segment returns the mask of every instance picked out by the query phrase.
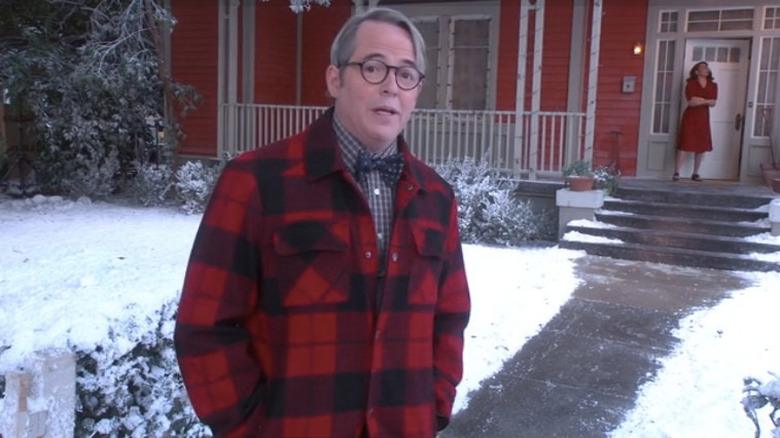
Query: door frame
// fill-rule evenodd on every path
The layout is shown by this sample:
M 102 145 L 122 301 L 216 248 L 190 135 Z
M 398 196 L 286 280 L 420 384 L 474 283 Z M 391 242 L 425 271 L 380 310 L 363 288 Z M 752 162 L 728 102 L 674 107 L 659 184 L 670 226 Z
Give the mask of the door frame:
M 715 82 L 718 86 L 719 97 L 715 107 L 710 109 L 710 128 L 713 132 L 713 151 L 705 154 L 700 172 L 703 178 L 730 181 L 735 181 L 739 179 L 743 149 L 745 128 L 744 116 L 747 111 L 747 92 L 750 73 L 749 64 L 740 62 L 740 71 L 734 84 L 736 88 L 732 91 L 737 91 L 742 95 L 737 97 L 736 107 L 731 108 L 732 113 L 742 116 L 739 134 L 733 137 L 738 144 L 736 156 L 731 158 L 736 160 L 732 167 L 724 173 L 715 173 L 712 169 L 707 167 L 707 161 L 712 159 L 714 154 L 725 154 L 727 149 L 735 146 L 719 143 L 719 139 L 714 130 L 713 113 L 724 108 L 723 100 L 732 88 L 727 86 L 723 81 L 719 81 L 718 70 L 713 71 Z M 684 85 L 689 76 L 689 69 L 696 60 L 687 58 L 695 44 L 705 44 L 709 42 L 737 42 L 745 48 L 741 53 L 741 60 L 750 57 L 751 40 L 746 38 L 687 38 L 683 50 L 683 68 L 679 79 Z M 684 160 L 681 172 L 684 176 L 692 173 L 692 158 Z M 687 105 L 684 94 L 685 89 L 683 84 L 681 91 L 679 109 L 681 116 Z M 702 57 L 701 61 L 713 63 Z
M 691 69 L 683 63 L 686 39 L 740 39 L 750 41 L 747 83 L 747 97 L 742 138 L 739 183 L 760 184 L 764 180 L 758 164 L 767 160 L 769 138 L 752 136 L 757 113 L 754 107 L 757 94 L 761 43 L 764 39 L 780 37 L 780 29 L 765 29 L 763 25 L 765 10 L 778 7 L 777 0 L 752 0 L 747 6 L 742 0 L 723 0 L 715 6 L 706 0 L 687 0 L 682 4 L 677 0 L 648 0 L 645 54 L 637 152 L 636 177 L 668 180 L 673 172 L 680 107 L 677 99 L 681 99 L 683 90 L 679 80 L 685 69 Z M 696 10 L 753 9 L 752 28 L 741 30 L 689 32 L 686 28 L 688 13 Z M 669 93 L 671 101 L 667 112 L 668 124 L 658 123 L 654 119 L 658 81 L 659 53 L 673 45 L 673 55 L 667 72 L 673 80 Z M 674 29 L 662 28 L 662 13 L 666 19 L 671 13 L 676 19 Z M 776 105 L 780 105 L 780 78 L 774 86 L 779 91 Z

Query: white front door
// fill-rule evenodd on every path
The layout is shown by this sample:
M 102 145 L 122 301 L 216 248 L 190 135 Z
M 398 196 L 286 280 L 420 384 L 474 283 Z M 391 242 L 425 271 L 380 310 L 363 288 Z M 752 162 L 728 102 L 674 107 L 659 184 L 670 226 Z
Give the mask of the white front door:
M 705 155 L 699 172 L 703 179 L 739 180 L 739 167 L 741 152 L 741 143 L 743 123 L 745 114 L 750 42 L 745 40 L 711 39 L 692 39 L 686 41 L 685 59 L 683 71 L 684 79 L 688 78 L 691 67 L 699 61 L 706 61 L 718 86 L 718 98 L 715 106 L 709 109 L 713 143 L 713 150 Z M 682 175 L 690 175 L 692 171 L 692 158 L 688 158 L 682 169 Z M 687 103 L 683 95 L 681 114 Z

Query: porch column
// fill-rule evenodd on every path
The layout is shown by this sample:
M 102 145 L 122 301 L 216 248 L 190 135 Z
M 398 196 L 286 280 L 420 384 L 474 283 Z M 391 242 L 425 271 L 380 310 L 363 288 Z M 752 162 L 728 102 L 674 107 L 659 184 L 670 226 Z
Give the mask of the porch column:
M 588 38 L 588 0 L 574 0 L 569 59 L 567 107 L 567 113 L 581 113 L 583 108 L 583 96 L 585 72 L 585 61 L 586 45 Z M 570 122 L 566 124 L 566 140 L 563 164 L 574 162 L 580 158 L 580 151 L 582 143 L 581 136 L 583 132 L 581 122 L 573 123 L 575 119 L 571 117 Z
M 235 147 L 235 139 L 237 127 L 237 115 L 235 105 L 237 101 L 238 66 L 238 10 L 241 0 L 219 0 L 219 23 L 218 30 L 219 34 L 218 55 L 218 101 L 217 146 L 218 156 L 222 157 L 225 151 Z
M 524 115 L 526 72 L 528 57 L 527 53 L 529 18 L 529 13 L 532 9 L 535 13 L 534 52 L 532 74 L 532 95 L 529 139 L 528 166 L 529 172 L 528 177 L 531 181 L 536 179 L 538 159 L 538 142 L 539 130 L 538 123 L 541 95 L 541 82 L 544 24 L 544 0 L 536 0 L 535 4 L 531 4 L 531 0 L 521 0 L 519 23 L 518 55 L 516 93 L 514 146 L 515 150 L 515 174 L 517 175 L 522 167 L 523 146 L 525 142 Z
M 595 130 L 595 117 L 599 63 L 602 7 L 602 0 L 594 0 L 592 14 L 592 27 L 590 43 L 590 53 L 588 79 L 586 119 L 585 140 L 585 145 L 583 155 L 583 160 L 592 160 Z

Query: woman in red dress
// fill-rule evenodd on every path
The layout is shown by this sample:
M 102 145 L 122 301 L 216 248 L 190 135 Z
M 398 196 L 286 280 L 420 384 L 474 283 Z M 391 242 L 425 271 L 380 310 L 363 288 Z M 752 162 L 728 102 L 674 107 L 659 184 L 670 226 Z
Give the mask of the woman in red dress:
M 685 93 L 687 104 L 681 119 L 673 179 L 675 181 L 679 181 L 679 173 L 684 160 L 688 153 L 694 153 L 693 173 L 691 177 L 693 181 L 701 181 L 699 171 L 704 153 L 712 150 L 712 137 L 711 133 L 709 108 L 715 105 L 718 91 L 717 87 L 707 63 L 702 61 L 695 64 L 690 71 L 685 88 Z

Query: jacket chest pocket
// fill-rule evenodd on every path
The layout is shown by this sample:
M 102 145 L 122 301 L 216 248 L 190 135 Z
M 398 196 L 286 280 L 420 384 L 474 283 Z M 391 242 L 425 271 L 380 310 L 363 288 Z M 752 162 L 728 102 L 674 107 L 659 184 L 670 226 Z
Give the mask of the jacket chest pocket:
M 412 232 L 415 250 L 415 259 L 411 265 L 409 283 L 408 299 L 410 304 L 417 304 L 426 305 L 435 304 L 438 298 L 439 284 L 442 268 L 445 235 L 442 231 L 430 228 L 413 227 Z
M 286 307 L 310 306 L 341 303 L 347 301 L 348 295 L 350 258 L 349 253 L 350 242 L 349 233 L 349 222 L 345 220 L 332 222 L 314 221 L 303 221 L 287 224 L 277 229 L 273 236 L 273 247 L 278 260 L 277 282 L 282 298 L 282 305 Z

